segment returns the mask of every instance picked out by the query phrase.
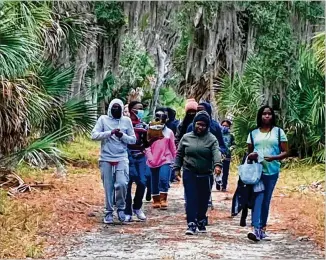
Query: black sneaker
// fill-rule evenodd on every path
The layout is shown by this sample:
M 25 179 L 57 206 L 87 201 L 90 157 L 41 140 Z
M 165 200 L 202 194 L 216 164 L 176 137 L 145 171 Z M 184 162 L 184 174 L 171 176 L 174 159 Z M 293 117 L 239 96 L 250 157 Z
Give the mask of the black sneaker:
M 188 225 L 188 228 L 186 232 L 184 233 L 187 235 L 194 235 L 196 232 L 197 227 L 195 223 L 194 222 L 190 222 Z
M 199 221 L 197 225 L 198 229 L 198 232 L 201 233 L 207 233 L 206 226 L 206 219 L 202 219 L 204 220 Z
M 151 193 L 147 192 L 146 195 L 146 201 L 150 202 L 152 198 L 151 195 Z

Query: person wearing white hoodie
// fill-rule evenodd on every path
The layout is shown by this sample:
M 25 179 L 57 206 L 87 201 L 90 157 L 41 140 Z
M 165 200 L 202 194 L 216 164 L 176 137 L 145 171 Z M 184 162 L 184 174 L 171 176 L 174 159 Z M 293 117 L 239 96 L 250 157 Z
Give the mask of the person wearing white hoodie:
M 114 208 L 113 201 L 115 192 L 118 219 L 122 222 L 126 221 L 124 212 L 126 204 L 127 185 L 129 180 L 129 165 L 127 149 L 127 144 L 136 144 L 136 138 L 132 123 L 129 117 L 123 116 L 123 102 L 119 99 L 114 99 L 109 103 L 108 114 L 100 116 L 91 134 L 92 140 L 101 140 L 101 151 L 99 161 L 99 166 L 105 192 L 105 204 L 106 212 L 103 222 L 106 224 L 112 224 Z

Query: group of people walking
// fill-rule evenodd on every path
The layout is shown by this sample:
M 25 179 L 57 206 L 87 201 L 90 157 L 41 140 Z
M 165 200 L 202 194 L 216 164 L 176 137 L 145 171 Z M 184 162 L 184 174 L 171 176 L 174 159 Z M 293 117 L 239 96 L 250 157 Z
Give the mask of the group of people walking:
M 226 192 L 232 151 L 235 147 L 235 139 L 230 130 L 232 123 L 228 120 L 224 120 L 220 123 L 211 118 L 212 109 L 209 103 L 204 102 L 199 104 L 193 99 L 188 99 L 185 106 L 185 118 L 180 122 L 175 118 L 176 114 L 172 108 L 159 108 L 155 110 L 153 120 L 148 124 L 143 122 L 144 114 L 142 102 L 134 101 L 125 106 L 121 100 L 115 98 L 109 105 L 107 115 L 100 116 L 91 134 L 92 140 L 101 140 L 101 151 L 99 163 L 105 194 L 105 210 L 104 223 L 109 224 L 114 223 L 114 205 L 117 210 L 117 216 L 120 222 L 132 222 L 135 215 L 140 221 L 145 221 L 147 217 L 142 209 L 143 199 L 147 190 L 146 201 L 152 200 L 152 208 L 164 210 L 168 209 L 168 195 L 171 182 L 182 180 L 184 188 L 185 207 L 187 218 L 187 224 L 186 235 L 192 235 L 198 232 L 206 232 L 207 220 L 207 208 L 212 204 L 211 191 L 215 180 L 217 190 Z M 275 115 L 271 107 L 264 107 L 258 112 L 257 121 L 257 128 L 248 137 L 249 160 L 260 161 L 263 165 L 262 183 L 265 187 L 255 194 L 255 204 L 252 208 L 252 220 L 253 232 L 248 234 L 248 238 L 257 241 L 267 236 L 265 232 L 270 202 L 279 172 L 279 160 L 285 158 L 287 153 L 287 140 L 283 130 L 276 132 Z M 242 207 L 245 211 L 247 207 L 246 202 L 237 200 L 237 206 L 233 213 L 238 214 Z M 135 195 L 132 201 L 132 183 L 136 184 Z M 281 136 L 274 135 L 280 132 Z

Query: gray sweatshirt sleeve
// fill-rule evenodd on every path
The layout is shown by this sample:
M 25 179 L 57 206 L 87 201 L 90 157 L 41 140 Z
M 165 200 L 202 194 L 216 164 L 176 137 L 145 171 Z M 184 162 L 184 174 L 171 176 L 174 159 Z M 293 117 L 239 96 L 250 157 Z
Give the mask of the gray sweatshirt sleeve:
M 104 131 L 103 121 L 102 120 L 102 115 L 97 121 L 97 122 L 93 129 L 91 133 L 91 139 L 94 140 L 103 140 L 109 138 L 111 135 L 111 131 Z
M 212 150 L 213 160 L 214 167 L 218 166 L 222 167 L 221 157 L 221 153 L 219 149 L 218 141 L 216 140 L 215 140 L 212 146 Z
M 123 135 L 120 140 L 126 144 L 135 144 L 136 142 L 136 138 L 133 126 L 131 121 L 129 118 L 128 123 L 127 134 L 123 133 Z

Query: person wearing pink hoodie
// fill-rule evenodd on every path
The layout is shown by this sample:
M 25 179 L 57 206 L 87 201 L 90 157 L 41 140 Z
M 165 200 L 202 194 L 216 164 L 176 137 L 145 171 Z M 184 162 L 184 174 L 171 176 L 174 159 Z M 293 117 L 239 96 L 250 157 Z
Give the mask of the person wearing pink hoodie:
M 152 188 L 153 208 L 159 208 L 163 210 L 167 209 L 168 204 L 167 201 L 170 175 L 171 171 L 171 165 L 174 161 L 176 154 L 175 138 L 173 132 L 165 125 L 167 117 L 163 110 L 157 109 L 155 113 L 155 121 L 161 123 L 155 127 L 162 126 L 162 137 L 154 137 L 149 140 L 150 146 L 146 150 L 147 164 L 151 170 L 152 176 Z

